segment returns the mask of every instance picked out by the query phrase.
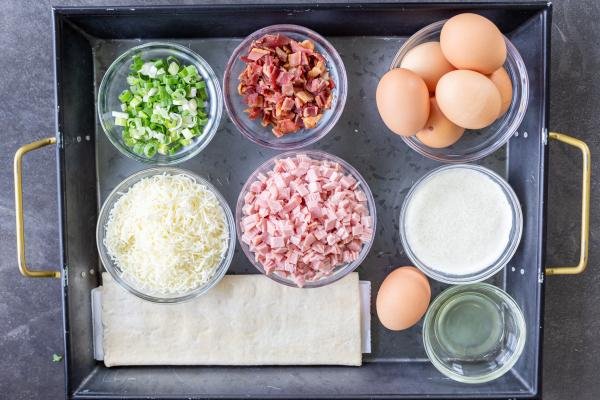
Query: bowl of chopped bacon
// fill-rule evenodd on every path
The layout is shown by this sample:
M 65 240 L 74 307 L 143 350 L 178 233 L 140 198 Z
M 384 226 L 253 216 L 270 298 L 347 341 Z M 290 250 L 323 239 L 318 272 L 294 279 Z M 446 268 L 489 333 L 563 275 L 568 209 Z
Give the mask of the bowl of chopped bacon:
M 333 46 L 324 38 L 312 30 L 296 25 L 274 25 L 259 30 L 251 34 L 235 49 L 226 66 L 223 83 L 225 104 L 229 117 L 245 137 L 258 144 L 268 148 L 284 150 L 297 149 L 319 141 L 331 130 L 342 114 L 347 94 L 347 78 L 345 68 L 341 58 Z
M 375 236 L 376 226 L 376 209 L 374 199 L 367 183 L 357 170 L 340 158 L 322 151 L 308 150 L 286 152 L 270 159 L 260 166 L 248 179 L 239 196 L 236 208 L 236 229 L 241 247 L 248 259 L 259 271 L 278 282 L 289 286 L 307 288 L 320 287 L 336 281 L 358 268 L 369 252 Z

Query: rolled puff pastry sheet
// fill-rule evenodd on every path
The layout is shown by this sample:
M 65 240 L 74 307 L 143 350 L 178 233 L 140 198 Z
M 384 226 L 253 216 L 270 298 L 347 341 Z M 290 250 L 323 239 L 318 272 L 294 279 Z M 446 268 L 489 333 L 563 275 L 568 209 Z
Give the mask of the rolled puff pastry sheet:
M 338 365 L 360 366 L 362 361 L 359 281 L 357 273 L 353 273 L 334 283 L 321 288 L 309 289 L 292 288 L 277 283 L 262 275 L 226 275 L 219 284 L 203 295 L 191 301 L 179 304 L 161 304 L 148 302 L 138 298 L 119 286 L 108 274 L 103 273 L 102 311 L 104 360 L 106 367 L 132 365 Z

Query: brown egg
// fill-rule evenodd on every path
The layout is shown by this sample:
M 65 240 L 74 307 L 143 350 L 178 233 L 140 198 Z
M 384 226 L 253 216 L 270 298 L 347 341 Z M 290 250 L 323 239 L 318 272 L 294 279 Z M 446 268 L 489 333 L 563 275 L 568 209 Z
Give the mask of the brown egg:
M 427 87 L 422 78 L 413 72 L 406 69 L 397 68 L 389 71 L 380 79 L 376 92 L 376 104 L 381 117 L 386 126 L 395 133 L 404 136 L 412 136 L 424 126 L 428 118 L 429 112 L 429 95 Z
M 505 62 L 507 51 L 504 37 L 495 24 L 485 17 L 471 13 L 463 13 L 449 19 L 442 28 L 440 38 L 441 49 L 447 60 L 457 68 L 474 70 L 486 74 L 490 74 L 502 66 Z
M 430 92 L 433 93 L 439 79 L 446 73 L 455 69 L 446 59 L 441 50 L 440 42 L 427 42 L 419 45 L 408 51 L 401 61 L 400 67 L 413 71 L 424 80 Z
M 430 98 L 430 113 L 429 118 L 424 128 L 416 134 L 416 137 L 424 144 L 429 147 L 436 148 L 442 148 L 450 146 L 458 141 L 462 136 L 465 130 L 465 129 L 455 124 L 449 120 L 445 116 L 440 110 L 434 97 Z
M 510 107 L 512 101 L 513 91 L 512 82 L 505 68 L 501 67 L 488 76 L 492 82 L 493 82 L 499 91 L 501 96 L 501 108 L 499 116 L 501 116 L 507 112 Z
M 501 97 L 500 93 L 492 81 L 484 75 L 470 70 L 455 70 L 446 74 L 440 79 L 436 88 L 436 101 L 443 114 L 451 121 L 457 125 L 467 129 L 481 129 L 493 123 L 499 115 L 501 107 Z
M 397 268 L 391 272 L 384 280 L 378 292 L 376 300 L 376 309 L 379 320 L 388 329 L 397 331 L 409 328 L 416 324 L 426 312 L 431 298 L 431 291 L 429 283 L 425 275 L 416 268 L 411 266 Z

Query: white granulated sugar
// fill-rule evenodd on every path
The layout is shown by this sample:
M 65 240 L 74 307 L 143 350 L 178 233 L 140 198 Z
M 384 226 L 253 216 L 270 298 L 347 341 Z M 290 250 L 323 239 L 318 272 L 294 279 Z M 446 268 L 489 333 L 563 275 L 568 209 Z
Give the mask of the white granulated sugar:
M 501 256 L 509 241 L 512 224 L 512 210 L 508 200 L 501 187 L 484 173 L 464 168 L 455 168 L 439 172 L 419 186 L 406 209 L 406 238 L 410 247 L 418 259 L 434 270 L 453 275 L 464 275 L 478 272 L 492 264 Z

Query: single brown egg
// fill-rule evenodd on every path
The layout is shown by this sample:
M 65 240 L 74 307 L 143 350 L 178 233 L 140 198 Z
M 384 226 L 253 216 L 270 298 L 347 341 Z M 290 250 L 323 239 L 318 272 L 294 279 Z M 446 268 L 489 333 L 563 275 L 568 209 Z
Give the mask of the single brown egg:
M 424 315 L 428 307 L 431 296 L 431 290 L 428 280 L 424 274 L 416 268 L 411 266 L 397 268 L 391 272 L 384 280 L 377 294 L 376 303 L 376 309 L 379 320 L 388 329 L 397 331 L 409 328 L 416 324 Z
M 501 107 L 501 97 L 500 93 L 492 81 L 484 75 L 474 71 L 466 70 L 455 70 L 446 74 L 440 79 L 436 88 L 436 100 L 439 108 L 446 117 L 455 124 L 467 129 L 481 129 L 493 123 L 499 115 Z
M 451 18 L 443 25 L 440 35 L 441 50 L 448 61 L 458 69 L 468 69 L 480 72 L 484 74 L 490 74 L 502 66 L 506 59 L 507 51 L 504 36 L 493 22 L 481 15 L 470 13 L 462 13 Z
M 513 91 L 512 82 L 505 68 L 501 67 L 489 75 L 489 79 L 493 82 L 499 91 L 501 96 L 501 108 L 499 116 L 504 115 L 508 110 L 512 102 Z
M 413 72 L 406 69 L 398 68 L 389 71 L 382 77 L 378 84 L 376 92 L 376 104 L 381 117 L 386 126 L 395 133 L 404 136 L 412 136 L 424 126 L 429 116 L 429 95 L 427 87 L 422 78 Z
M 455 69 L 446 59 L 443 54 L 439 42 L 427 42 L 419 45 L 408 51 L 401 61 L 400 67 L 413 71 L 423 79 L 428 88 L 429 92 L 434 93 L 438 81 L 444 74 Z
M 450 146 L 458 141 L 462 136 L 465 130 L 465 129 L 455 124 L 451 121 L 442 113 L 437 104 L 436 100 L 432 97 L 430 100 L 430 113 L 429 118 L 423 129 L 416 134 L 416 137 L 424 144 L 429 147 L 436 148 L 442 148 Z

